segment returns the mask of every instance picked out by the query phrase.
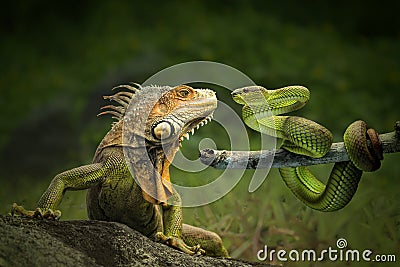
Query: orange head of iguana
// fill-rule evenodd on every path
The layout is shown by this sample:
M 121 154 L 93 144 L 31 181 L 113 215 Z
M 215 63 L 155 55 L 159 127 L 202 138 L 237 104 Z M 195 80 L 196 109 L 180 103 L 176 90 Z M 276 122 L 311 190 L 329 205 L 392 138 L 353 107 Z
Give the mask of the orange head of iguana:
M 169 176 L 169 166 L 183 139 L 210 120 L 217 105 L 217 99 L 214 92 L 208 89 L 195 89 L 189 86 L 181 85 L 175 87 L 165 86 L 144 86 L 122 85 L 115 88 L 126 90 L 104 98 L 118 102 L 120 106 L 105 106 L 110 109 L 99 114 L 113 114 L 117 121 L 98 147 L 97 154 L 105 147 L 120 146 L 124 147 L 124 153 L 132 174 L 142 189 L 143 197 L 148 201 L 154 203 L 164 203 L 171 196 L 173 191 Z

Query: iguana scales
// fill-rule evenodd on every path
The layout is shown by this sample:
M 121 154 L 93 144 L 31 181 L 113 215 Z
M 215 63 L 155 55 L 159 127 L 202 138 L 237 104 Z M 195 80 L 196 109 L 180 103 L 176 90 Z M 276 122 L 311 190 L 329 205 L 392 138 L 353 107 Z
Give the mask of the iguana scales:
M 182 223 L 181 199 L 170 183 L 169 166 L 184 137 L 210 120 L 217 105 L 217 100 L 214 92 L 207 89 L 197 89 L 184 85 L 174 87 L 164 86 L 142 86 L 135 84 L 119 85 L 115 89 L 123 89 L 119 93 L 104 98 L 118 102 L 117 106 L 110 105 L 102 108 L 108 109 L 99 114 L 111 114 L 117 119 L 96 150 L 92 164 L 75 168 L 56 175 L 38 202 L 38 208 L 34 211 L 28 211 L 14 203 L 13 214 L 18 213 L 26 216 L 56 218 L 62 214 L 58 211 L 54 211 L 60 203 L 66 191 L 87 189 L 87 210 L 89 219 L 121 222 L 155 240 L 162 242 L 191 255 L 200 254 L 228 257 L 227 251 L 224 247 L 220 237 L 215 233 Z

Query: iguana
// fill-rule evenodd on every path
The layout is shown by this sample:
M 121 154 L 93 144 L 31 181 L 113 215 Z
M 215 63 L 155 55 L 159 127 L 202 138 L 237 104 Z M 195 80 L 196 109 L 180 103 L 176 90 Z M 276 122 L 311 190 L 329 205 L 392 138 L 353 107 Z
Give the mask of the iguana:
M 166 86 L 141 86 L 137 84 L 127 84 L 114 87 L 123 91 L 103 98 L 118 102 L 117 106 L 109 105 L 98 115 L 111 114 L 117 119 L 96 150 L 92 164 L 75 168 L 56 175 L 38 202 L 38 208 L 34 211 L 27 211 L 21 206 L 13 204 L 13 214 L 21 214 L 26 216 L 58 219 L 62 215 L 57 209 L 66 191 L 88 189 L 86 202 L 89 219 L 120 222 L 138 231 L 154 240 L 164 243 L 191 255 L 200 254 L 228 257 L 228 252 L 223 246 L 221 238 L 215 233 L 182 223 L 181 199 L 170 183 L 169 166 L 183 139 L 210 120 L 217 105 L 216 93 L 208 89 L 197 89 L 184 85 L 174 87 Z

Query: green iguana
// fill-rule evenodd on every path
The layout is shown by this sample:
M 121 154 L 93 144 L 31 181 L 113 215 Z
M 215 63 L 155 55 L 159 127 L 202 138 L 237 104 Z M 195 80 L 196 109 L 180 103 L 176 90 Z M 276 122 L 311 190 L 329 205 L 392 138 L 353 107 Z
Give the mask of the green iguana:
M 214 92 L 207 89 L 194 89 L 185 85 L 173 87 L 165 86 L 142 86 L 134 84 L 116 86 L 116 88 L 125 90 L 104 98 L 118 102 L 117 106 L 110 105 L 102 108 L 109 109 L 98 114 L 111 114 L 117 119 L 96 150 L 92 164 L 75 168 L 56 175 L 38 202 L 38 208 L 34 211 L 28 211 L 14 203 L 12 213 L 33 217 L 57 219 L 62 215 L 57 209 L 66 190 L 80 190 L 87 189 L 87 209 L 89 218 L 95 220 L 113 221 L 123 223 L 147 236 L 191 255 L 200 254 L 228 257 L 228 252 L 223 246 L 221 238 L 215 233 L 182 223 L 181 199 L 170 183 L 169 166 L 184 137 L 209 121 L 218 103 Z

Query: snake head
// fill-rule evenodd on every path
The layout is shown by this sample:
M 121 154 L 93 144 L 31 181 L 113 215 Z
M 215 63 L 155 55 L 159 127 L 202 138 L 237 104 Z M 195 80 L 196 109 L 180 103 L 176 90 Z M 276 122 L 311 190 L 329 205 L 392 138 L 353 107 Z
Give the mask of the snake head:
M 288 86 L 273 90 L 269 90 L 261 86 L 255 86 L 244 87 L 237 89 L 232 92 L 232 99 L 239 104 L 244 105 L 245 109 L 251 108 L 252 109 L 251 113 L 260 114 L 268 110 L 273 115 L 277 115 L 297 110 L 305 105 L 309 101 L 310 93 L 306 87 L 298 85 Z M 263 114 L 258 116 L 264 116 Z
M 269 98 L 269 93 L 267 89 L 261 86 L 255 86 L 257 85 L 253 86 L 249 86 L 236 89 L 231 93 L 232 95 L 233 100 L 239 104 L 244 105 L 248 105 L 250 102 L 253 106 L 258 104 L 256 103 L 265 104 L 265 100 Z

